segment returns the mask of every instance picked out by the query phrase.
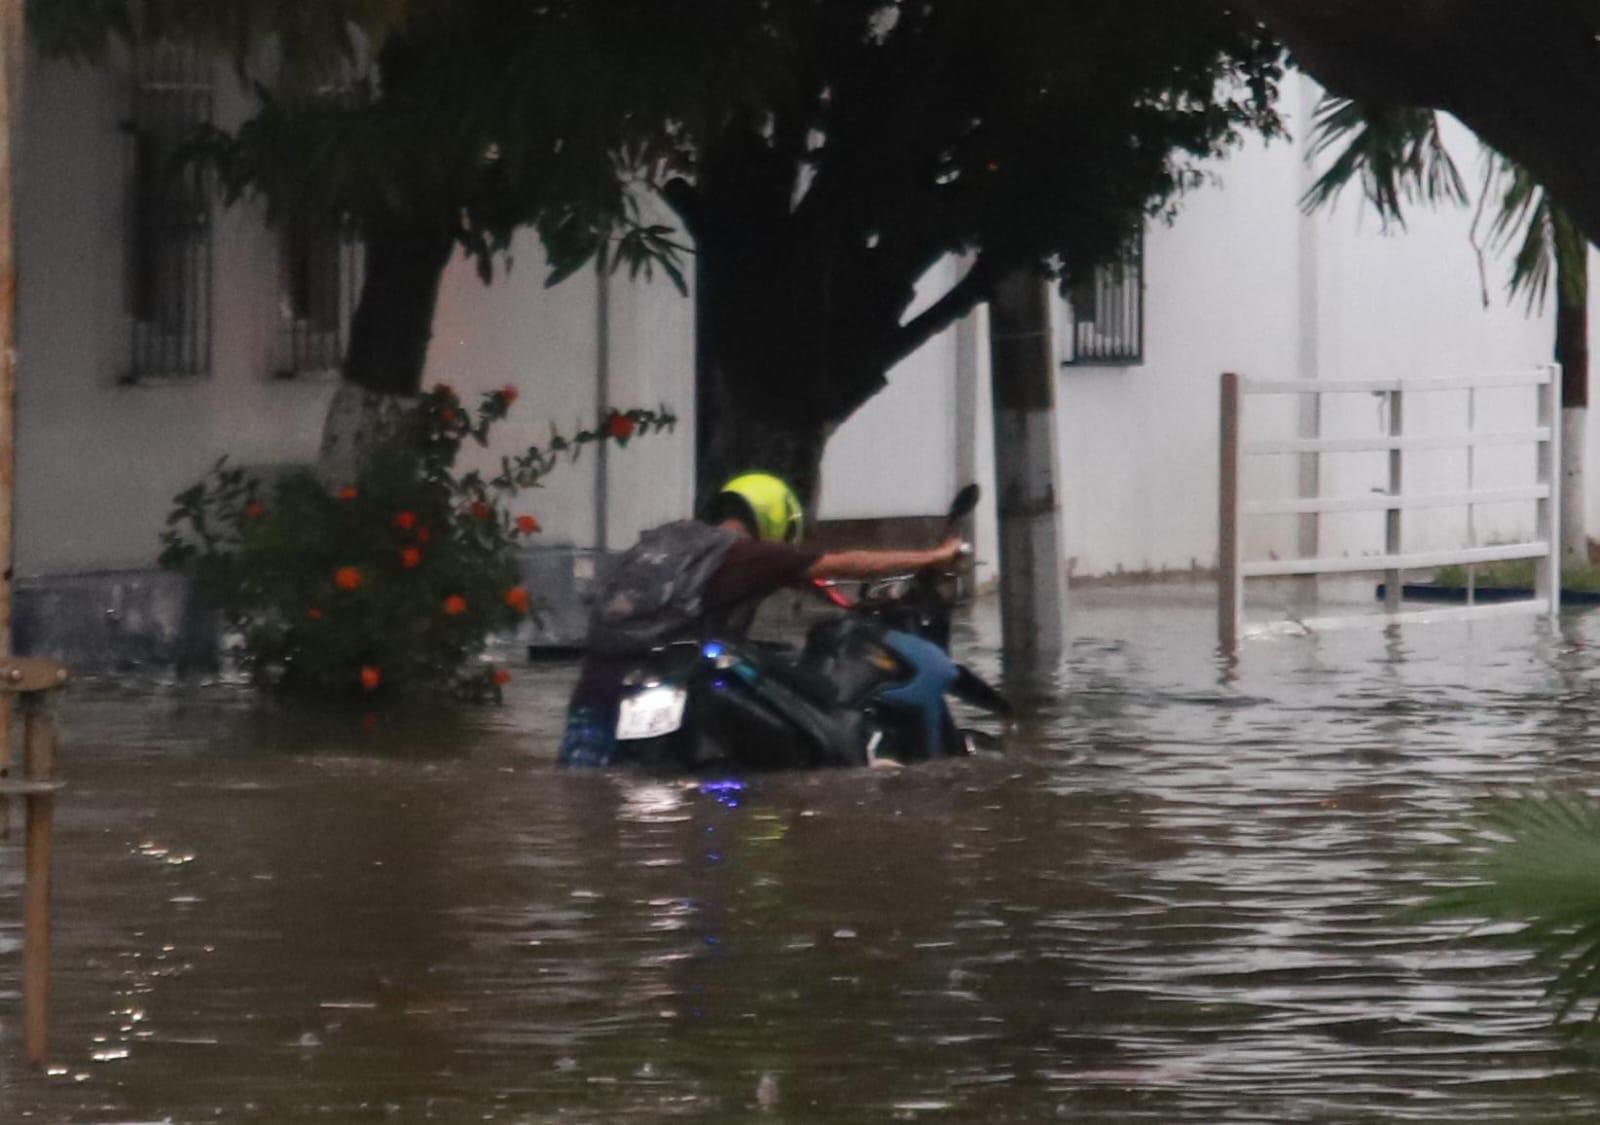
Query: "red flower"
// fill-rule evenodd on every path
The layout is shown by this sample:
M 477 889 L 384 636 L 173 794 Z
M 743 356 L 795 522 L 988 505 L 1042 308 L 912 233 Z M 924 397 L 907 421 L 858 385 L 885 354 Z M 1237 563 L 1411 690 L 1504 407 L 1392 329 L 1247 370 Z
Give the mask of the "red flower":
M 627 440 L 636 432 L 636 423 L 628 415 L 613 411 L 608 420 L 607 426 L 610 436 L 619 441 Z
M 419 544 L 427 544 L 431 538 L 431 533 L 427 527 L 419 527 L 416 532 L 415 536 L 416 540 Z
M 367 665 L 360 668 L 359 680 L 363 689 L 370 692 L 375 690 L 381 685 L 381 677 L 380 670 L 375 666 Z
M 404 531 L 408 531 L 415 527 L 417 520 L 415 513 L 408 511 L 401 511 L 395 515 L 392 521 L 393 526 L 398 529 Z
M 323 618 L 323 613 L 321 609 L 316 607 L 310 607 L 306 612 L 307 619 L 314 622 L 319 621 Z
M 334 580 L 338 589 L 346 591 L 353 591 L 361 587 L 364 581 L 364 574 L 359 568 L 352 566 L 340 567 L 335 573 Z
M 266 510 L 263 504 L 258 501 L 251 501 L 244 509 L 243 514 L 246 519 L 254 520 L 260 518 L 264 515 Z
M 450 425 L 454 423 L 456 416 L 455 410 L 445 406 L 440 412 L 440 421 L 446 425 Z
M 518 517 L 516 521 L 517 528 L 523 535 L 531 535 L 541 532 L 542 528 L 538 520 L 534 516 L 524 515 Z
M 519 395 L 518 389 L 513 385 L 508 384 L 500 389 L 498 393 L 500 397 L 508 407 L 516 401 Z
M 449 383 L 440 382 L 435 385 L 433 389 L 433 394 L 438 397 L 452 399 L 456 399 L 456 393 L 453 387 Z
M 336 498 L 341 501 L 347 502 L 355 500 L 358 496 L 358 490 L 353 486 L 347 485 L 339 490 L 336 494 Z
M 503 668 L 495 668 L 491 675 L 492 682 L 497 686 L 504 686 L 510 682 L 512 677 L 509 671 Z
M 446 616 L 458 616 L 466 612 L 468 607 L 465 599 L 460 595 L 451 595 L 444 601 L 443 611 Z
M 492 514 L 492 508 L 485 502 L 478 500 L 471 503 L 469 507 L 469 511 L 472 517 L 479 520 L 488 520 Z
M 403 568 L 408 569 L 414 569 L 422 564 L 422 552 L 414 546 L 407 546 L 400 551 L 400 561 Z
M 529 611 L 530 602 L 528 592 L 525 587 L 519 585 L 508 590 L 505 596 L 505 604 L 520 615 L 526 615 Z

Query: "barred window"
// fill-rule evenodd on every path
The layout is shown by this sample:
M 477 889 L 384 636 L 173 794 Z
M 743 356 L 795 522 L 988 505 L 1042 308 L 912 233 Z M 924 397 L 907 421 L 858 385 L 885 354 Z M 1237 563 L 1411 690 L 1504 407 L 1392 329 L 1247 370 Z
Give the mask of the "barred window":
M 1068 324 L 1064 366 L 1129 366 L 1143 363 L 1144 308 L 1143 303 L 1143 233 L 1128 245 L 1120 260 L 1098 267 L 1070 287 L 1068 295 Z
M 162 43 L 135 52 L 131 118 L 125 124 L 129 145 L 126 295 L 131 328 L 131 356 L 125 376 L 129 382 L 154 377 L 199 377 L 209 372 L 211 344 L 212 201 L 208 177 L 199 165 L 179 163 L 179 149 L 213 118 L 212 61 L 190 46 Z
M 361 245 L 349 228 L 329 218 L 292 216 L 280 226 L 280 313 L 283 327 L 281 356 L 276 374 L 282 378 L 337 372 L 343 363 L 351 314 L 359 291 L 364 256 Z

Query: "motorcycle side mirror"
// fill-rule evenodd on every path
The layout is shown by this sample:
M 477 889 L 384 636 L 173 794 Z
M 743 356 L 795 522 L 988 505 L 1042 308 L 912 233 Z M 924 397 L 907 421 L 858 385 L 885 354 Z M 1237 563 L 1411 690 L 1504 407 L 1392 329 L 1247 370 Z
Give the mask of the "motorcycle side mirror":
M 947 519 L 950 524 L 954 525 L 967 518 L 976 508 L 981 497 L 981 488 L 977 483 L 972 483 L 960 490 L 952 502 Z

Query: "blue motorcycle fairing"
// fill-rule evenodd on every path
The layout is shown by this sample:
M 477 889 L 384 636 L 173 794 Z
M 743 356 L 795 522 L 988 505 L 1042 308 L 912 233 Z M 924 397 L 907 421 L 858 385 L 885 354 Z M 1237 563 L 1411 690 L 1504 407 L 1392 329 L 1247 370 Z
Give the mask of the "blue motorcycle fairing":
M 912 669 L 912 678 L 904 684 L 882 691 L 877 698 L 884 703 L 917 712 L 923 725 L 924 746 L 928 757 L 937 756 L 940 748 L 942 720 L 945 713 L 944 695 L 959 675 L 959 668 L 940 646 L 912 634 L 898 631 L 887 631 L 883 636 L 883 644 L 903 660 Z

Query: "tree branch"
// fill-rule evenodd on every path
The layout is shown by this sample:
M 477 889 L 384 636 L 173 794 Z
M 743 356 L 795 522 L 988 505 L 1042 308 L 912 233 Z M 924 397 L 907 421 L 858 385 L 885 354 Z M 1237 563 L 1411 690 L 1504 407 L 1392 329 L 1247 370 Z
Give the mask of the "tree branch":
M 996 275 L 987 259 L 981 256 L 964 277 L 928 308 L 898 329 L 891 338 L 885 365 L 885 369 L 907 357 L 951 324 L 962 318 L 978 305 L 988 299 Z

